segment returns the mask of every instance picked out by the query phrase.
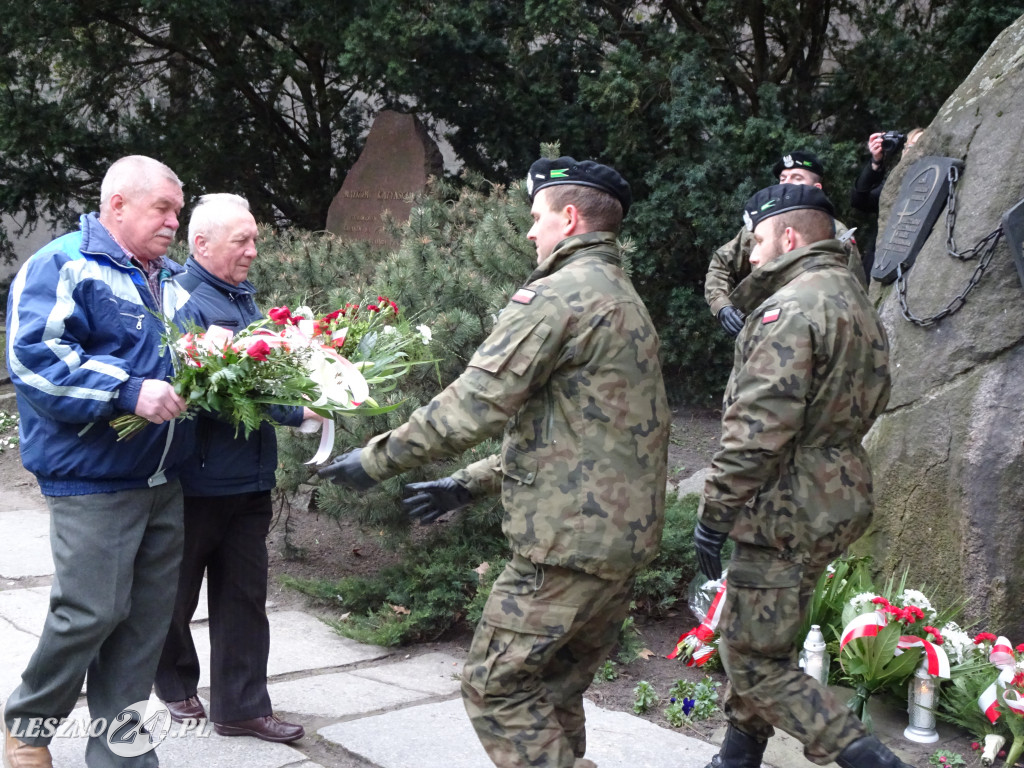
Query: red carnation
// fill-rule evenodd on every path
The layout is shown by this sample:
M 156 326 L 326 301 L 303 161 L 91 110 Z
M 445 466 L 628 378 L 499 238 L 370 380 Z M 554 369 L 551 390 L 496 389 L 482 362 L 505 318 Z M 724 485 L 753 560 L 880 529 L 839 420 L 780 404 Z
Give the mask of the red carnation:
M 980 644 L 984 642 L 993 642 L 997 640 L 997 636 L 991 633 L 986 632 L 982 632 L 977 635 L 974 640 L 974 644 Z
M 937 628 L 927 625 L 923 628 L 926 634 L 931 634 L 934 638 L 935 644 L 940 645 L 944 644 L 944 639 Z
M 259 340 L 248 347 L 247 352 L 248 355 L 253 358 L 260 361 L 266 361 L 271 348 L 265 341 Z

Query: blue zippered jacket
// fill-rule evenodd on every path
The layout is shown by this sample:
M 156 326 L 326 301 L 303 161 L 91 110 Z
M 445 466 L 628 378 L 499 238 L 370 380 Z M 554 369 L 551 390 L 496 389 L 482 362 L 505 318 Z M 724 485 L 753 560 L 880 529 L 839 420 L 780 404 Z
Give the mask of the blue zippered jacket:
M 165 326 L 142 270 L 134 265 L 93 213 L 81 216 L 80 230 L 58 238 L 34 254 L 19 271 L 10 289 L 7 314 L 7 366 L 15 386 L 20 417 L 20 448 L 23 465 L 37 477 L 42 493 L 49 496 L 82 495 L 156 486 L 176 477 L 183 459 L 192 446 L 192 424 L 182 421 L 147 426 L 135 437 L 119 442 L 108 420 L 134 411 L 144 379 L 169 379 L 173 372 L 169 354 L 162 348 Z M 161 275 L 162 305 L 167 316 L 179 306 L 181 297 L 171 278 L 183 268 L 164 258 Z
M 196 418 L 197 449 L 186 461 L 182 470 L 181 481 L 186 496 L 220 496 L 272 490 L 276 485 L 277 449 L 275 428 L 265 420 L 247 439 L 230 424 L 202 411 Z M 263 316 L 255 304 L 255 287 L 247 280 L 236 286 L 218 279 L 191 257 L 186 261 L 186 273 L 175 277 L 180 292 L 187 294 L 187 299 L 174 316 L 176 323 L 183 328 L 190 322 L 205 329 L 214 324 L 236 333 Z M 302 422 L 302 407 L 273 406 L 267 410 L 271 418 L 285 426 L 296 426 Z

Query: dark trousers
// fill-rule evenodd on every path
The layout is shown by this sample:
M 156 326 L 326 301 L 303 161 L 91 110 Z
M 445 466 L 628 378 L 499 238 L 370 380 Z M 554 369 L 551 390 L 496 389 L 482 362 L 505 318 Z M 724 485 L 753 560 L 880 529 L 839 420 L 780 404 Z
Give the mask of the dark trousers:
M 177 480 L 151 488 L 79 496 L 46 498 L 51 520 L 50 539 L 55 568 L 48 612 L 38 645 L 22 677 L 22 682 L 6 702 L 5 719 L 8 729 L 16 719 L 65 717 L 73 710 L 88 673 L 87 699 L 91 718 L 113 724 L 118 713 L 132 704 L 149 698 L 161 643 L 168 624 L 181 549 L 181 489 Z M 132 758 L 118 756 L 109 751 L 105 732 L 88 739 L 85 763 L 91 768 L 158 765 L 155 751 Z M 34 747 L 49 744 L 50 738 L 23 738 Z
M 266 608 L 268 565 L 266 540 L 272 515 L 270 492 L 257 492 L 227 496 L 185 498 L 185 544 L 174 611 L 156 675 L 156 692 L 163 701 L 179 701 L 196 695 L 200 674 L 200 663 L 189 627 L 197 606 L 204 572 L 207 576 L 210 646 L 210 718 L 215 722 L 232 722 L 270 715 L 272 708 L 266 685 L 270 639 Z

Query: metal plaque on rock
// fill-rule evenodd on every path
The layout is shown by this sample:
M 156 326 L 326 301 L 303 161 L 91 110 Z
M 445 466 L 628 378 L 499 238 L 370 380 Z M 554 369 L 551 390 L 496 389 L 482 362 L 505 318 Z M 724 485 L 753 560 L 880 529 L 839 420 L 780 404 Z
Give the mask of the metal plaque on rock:
M 955 166 L 959 172 L 963 167 L 962 161 L 948 157 L 926 156 L 915 162 L 903 179 L 897 200 L 893 207 L 883 236 L 878 239 L 874 264 L 871 277 L 885 284 L 893 282 L 897 277 L 897 268 L 901 267 L 904 273 L 912 266 L 917 255 L 929 236 L 936 220 L 946 205 L 949 187 L 949 170 Z
M 1007 241 L 1023 288 L 1024 286 L 1024 200 L 1023 199 L 1003 215 L 1002 220 L 1003 234 Z

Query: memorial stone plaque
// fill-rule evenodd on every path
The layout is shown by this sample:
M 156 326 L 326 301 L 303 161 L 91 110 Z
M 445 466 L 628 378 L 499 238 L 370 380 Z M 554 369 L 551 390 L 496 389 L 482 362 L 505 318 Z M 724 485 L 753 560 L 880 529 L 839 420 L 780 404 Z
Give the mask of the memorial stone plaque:
M 949 186 L 949 169 L 955 165 L 959 171 L 964 167 L 962 162 L 952 158 L 933 156 L 927 156 L 917 160 L 904 176 L 898 198 L 892 209 L 884 235 L 877 240 L 875 260 L 871 277 L 887 285 L 897 279 L 898 266 L 905 274 L 913 264 L 916 256 L 927 239 L 938 216 L 946 206 Z
M 1003 233 L 1008 243 L 1022 286 L 1024 288 L 1024 201 L 1023 199 L 1003 215 L 1002 220 Z
M 386 248 L 396 244 L 384 231 L 381 216 L 386 209 L 399 221 L 407 220 L 411 210 L 413 196 L 424 189 L 429 175 L 440 175 L 443 165 L 440 151 L 422 123 L 415 116 L 392 111 L 382 111 L 376 117 L 359 158 L 349 171 L 327 214 L 326 230 L 345 239 L 363 240 Z

